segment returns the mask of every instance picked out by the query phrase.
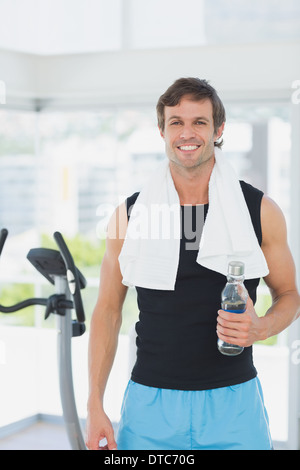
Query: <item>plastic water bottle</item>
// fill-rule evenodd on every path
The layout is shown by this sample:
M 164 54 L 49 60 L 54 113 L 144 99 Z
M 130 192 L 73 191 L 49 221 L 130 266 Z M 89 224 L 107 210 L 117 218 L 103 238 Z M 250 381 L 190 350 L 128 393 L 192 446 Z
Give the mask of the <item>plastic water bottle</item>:
M 248 294 L 243 282 L 244 280 L 244 263 L 237 261 L 233 261 L 229 263 L 228 269 L 227 282 L 221 296 L 221 305 L 223 310 L 236 313 L 237 314 L 243 313 L 246 309 L 246 305 Z M 218 348 L 221 353 L 228 356 L 235 356 L 243 352 L 244 348 L 238 345 L 230 344 L 218 339 Z

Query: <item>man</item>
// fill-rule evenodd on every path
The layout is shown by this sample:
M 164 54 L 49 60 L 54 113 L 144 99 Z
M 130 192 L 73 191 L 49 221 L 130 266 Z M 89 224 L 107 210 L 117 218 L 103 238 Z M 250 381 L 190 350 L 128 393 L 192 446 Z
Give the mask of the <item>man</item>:
M 89 449 L 99 449 L 99 440 L 107 438 L 105 449 L 244 449 L 273 449 L 259 381 L 252 360 L 252 346 L 254 342 L 279 334 L 300 315 L 300 303 L 295 281 L 295 268 L 287 242 L 285 221 L 280 209 L 273 201 L 248 184 L 240 181 L 240 186 L 251 217 L 251 229 L 269 269 L 263 276 L 272 294 L 272 305 L 264 317 L 258 318 L 254 306 L 260 274 L 244 281 L 249 293 L 246 311 L 240 315 L 220 310 L 220 295 L 226 281 L 225 274 L 198 264 L 198 249 L 188 250 L 184 225 L 181 234 L 179 259 L 174 265 L 174 286 L 166 275 L 166 288 L 143 281 L 139 284 L 143 268 L 142 258 L 135 260 L 139 265 L 136 285 L 140 314 L 137 330 L 137 359 L 124 398 L 119 434 L 116 440 L 110 421 L 103 408 L 103 397 L 107 380 L 113 363 L 121 321 L 122 306 L 127 292 L 127 267 L 120 266 L 125 244 L 124 239 L 130 223 L 131 211 L 143 193 L 133 195 L 117 209 L 109 224 L 106 251 L 102 264 L 99 296 L 91 322 L 89 356 L 90 393 L 89 397 L 86 444 Z M 181 208 L 190 207 L 197 231 L 205 230 L 207 222 L 200 226 L 194 217 L 198 208 L 208 222 L 208 207 L 212 211 L 212 176 L 218 161 L 216 152 L 221 146 L 225 120 L 225 110 L 215 90 L 204 80 L 188 78 L 177 80 L 159 99 L 157 107 L 159 129 L 165 144 L 170 181 L 167 189 L 174 188 L 174 196 Z M 217 350 L 216 344 L 218 336 L 221 340 L 245 347 L 243 353 L 233 358 L 224 356 Z M 217 244 L 224 239 L 224 227 L 219 226 L 215 228 Z M 157 278 L 164 277 L 172 258 L 157 273 Z M 155 270 L 149 277 L 155 280 Z M 150 199 L 157 197 L 154 190 Z

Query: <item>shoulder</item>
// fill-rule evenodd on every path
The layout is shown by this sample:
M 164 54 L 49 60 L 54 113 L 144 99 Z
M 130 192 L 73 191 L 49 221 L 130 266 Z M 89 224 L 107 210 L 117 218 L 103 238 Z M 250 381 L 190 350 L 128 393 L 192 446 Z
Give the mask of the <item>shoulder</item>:
M 264 278 L 271 291 L 273 298 L 278 297 L 281 293 L 297 290 L 295 282 L 295 267 L 291 252 L 288 244 L 286 224 L 284 214 L 276 202 L 269 197 L 264 196 L 262 202 L 262 228 L 263 236 L 262 247 L 269 269 L 269 274 Z
M 286 241 L 287 235 L 287 231 L 285 218 L 283 213 L 281 209 L 275 201 L 268 196 L 264 195 L 262 199 L 261 208 L 261 219 L 263 244 L 268 244 L 272 242 L 281 241 Z
M 106 245 L 104 256 L 101 265 L 101 270 L 99 291 L 99 295 L 97 303 L 98 307 L 97 312 L 104 311 L 108 308 L 110 315 L 116 313 L 119 319 L 120 309 L 120 302 L 123 302 L 126 294 L 127 288 L 122 283 L 122 277 L 118 260 L 125 238 L 128 220 L 127 219 L 126 205 L 125 201 L 117 207 L 109 220 L 107 228 Z
M 126 234 L 128 222 L 126 204 L 126 200 L 116 208 L 111 217 L 108 223 L 107 230 L 106 244 L 107 250 L 113 252 L 117 253 L 121 250 Z

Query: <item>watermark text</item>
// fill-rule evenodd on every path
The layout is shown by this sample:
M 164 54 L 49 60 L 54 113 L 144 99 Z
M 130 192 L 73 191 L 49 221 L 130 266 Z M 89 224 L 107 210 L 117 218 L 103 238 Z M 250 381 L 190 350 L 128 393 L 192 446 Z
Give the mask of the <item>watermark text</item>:
M 291 360 L 292 364 L 297 365 L 299 365 L 300 363 L 300 340 L 294 340 L 291 346 L 293 351 L 291 354 Z
M 292 84 L 292 88 L 296 90 L 292 93 L 291 100 L 293 104 L 300 104 L 300 80 L 294 80 L 294 82 Z
M 133 240 L 155 240 L 166 241 L 183 239 L 185 242 L 185 250 L 198 250 L 203 229 L 204 223 L 204 206 L 186 206 L 181 210 L 179 205 L 157 204 L 144 205 L 137 202 L 134 205 L 134 212 L 128 207 L 128 213 L 130 217 L 130 222 L 127 228 L 127 215 L 126 218 L 126 226 L 124 231 L 124 214 L 120 210 L 116 212 L 111 204 L 102 204 L 97 208 L 96 215 L 100 219 L 97 225 L 96 231 L 98 239 L 105 238 L 108 233 L 107 227 L 110 222 L 109 239 L 115 239 L 124 238 L 126 231 L 126 238 Z

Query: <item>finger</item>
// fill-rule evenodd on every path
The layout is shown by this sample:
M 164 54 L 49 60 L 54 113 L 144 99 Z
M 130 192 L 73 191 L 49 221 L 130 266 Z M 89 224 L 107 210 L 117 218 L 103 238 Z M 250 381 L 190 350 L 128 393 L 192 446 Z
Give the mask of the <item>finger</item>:
M 93 440 L 95 441 L 86 441 L 86 447 L 90 450 L 99 450 L 99 441 L 97 440 Z
M 220 337 L 222 336 L 227 338 L 232 337 L 237 337 L 241 335 L 241 331 L 239 327 L 238 329 L 239 324 L 226 322 L 226 326 L 219 323 L 217 325 L 217 334 L 220 339 L 224 339 Z
M 239 330 L 235 329 L 231 329 L 223 328 L 218 326 L 217 329 L 217 336 L 222 340 L 228 343 L 229 343 L 239 344 L 235 342 L 241 339 L 242 339 L 242 334 Z
M 237 313 L 226 311 L 221 309 L 216 313 L 218 313 L 217 320 L 218 323 L 223 323 L 225 326 L 225 323 L 232 324 L 240 323 L 245 321 L 245 316 L 247 315 L 246 311 L 242 313 Z
M 117 444 L 114 438 L 114 433 L 113 431 L 107 436 L 107 440 L 108 450 L 117 450 Z
M 117 449 L 117 445 L 115 440 L 114 437 L 114 433 L 112 429 L 111 431 L 107 431 L 106 436 L 106 437 L 101 438 L 99 443 L 98 443 L 100 450 L 115 450 Z
M 107 445 L 107 441 L 105 437 L 105 434 L 100 434 L 99 438 L 96 433 L 96 435 L 92 438 L 90 438 L 86 439 L 86 445 L 89 450 L 99 450 L 106 445 Z

